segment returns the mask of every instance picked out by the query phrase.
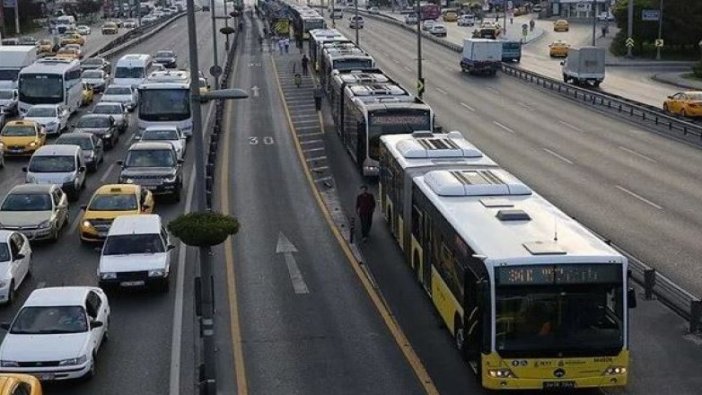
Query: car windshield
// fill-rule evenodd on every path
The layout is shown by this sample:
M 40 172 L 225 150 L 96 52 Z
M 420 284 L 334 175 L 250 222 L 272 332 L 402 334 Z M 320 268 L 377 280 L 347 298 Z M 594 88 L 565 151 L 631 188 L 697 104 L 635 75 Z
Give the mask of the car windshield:
M 59 49 L 59 51 L 57 51 L 57 54 L 75 54 L 76 52 L 76 50 L 71 48 L 64 48 L 66 47 Z
M 115 71 L 115 78 L 143 78 L 144 68 L 140 67 L 117 67 Z
M 14 91 L 10 90 L 0 90 L 0 99 L 4 100 L 11 99 L 14 97 Z
M 10 137 L 27 136 L 35 136 L 36 134 L 34 126 L 7 125 L 2 131 L 2 135 Z
M 7 244 L 3 242 L 4 243 L 0 243 L 0 262 L 5 262 L 10 261 L 11 255 L 10 257 L 10 252 Z
M 30 306 L 24 308 L 19 312 L 10 329 L 10 334 L 26 334 L 31 335 L 54 334 L 80 333 L 87 332 L 89 328 L 85 311 L 82 306 Z
M 93 148 L 90 137 L 74 137 L 69 135 L 71 134 L 67 134 L 60 137 L 56 140 L 54 144 L 65 145 L 75 145 L 79 146 L 83 150 L 92 150 Z
M 175 159 L 172 151 L 164 149 L 138 149 L 134 150 L 130 150 L 127 156 L 125 163 L 126 167 L 173 167 L 175 164 Z
M 52 208 L 51 196 L 48 194 L 43 194 L 39 193 L 35 194 L 27 193 L 10 193 L 3 202 L 0 208 L 1 211 L 50 211 Z
M 102 254 L 105 255 L 117 255 L 140 254 L 146 254 L 161 253 L 165 252 L 165 247 L 161 239 L 159 234 L 131 234 L 127 235 L 120 235 L 110 236 L 106 239 Z
M 688 93 L 687 96 L 689 100 L 702 100 L 702 92 L 698 92 L 700 93 Z
M 109 87 L 105 90 L 104 94 L 107 95 L 131 95 L 131 89 L 128 87 Z
M 155 54 L 155 57 L 173 57 L 175 56 L 173 52 L 169 51 L 160 51 Z
M 50 107 L 40 107 L 34 106 L 29 109 L 25 116 L 29 118 L 34 117 L 56 117 L 56 108 Z
M 179 138 L 178 132 L 175 130 L 145 130 L 142 135 L 142 140 L 178 140 Z
M 132 211 L 137 210 L 138 207 L 136 195 L 132 194 L 101 194 L 95 196 L 90 203 L 88 209 L 92 211 Z
M 99 104 L 94 107 L 93 112 L 93 113 L 98 114 L 121 114 L 124 112 L 123 111 L 120 105 L 109 105 Z
M 32 172 L 70 172 L 75 170 L 75 158 L 72 156 L 65 156 L 52 155 L 48 156 L 33 156 L 29 163 L 28 170 Z
M 110 123 L 109 118 L 105 117 L 87 117 L 79 119 L 76 125 L 76 128 L 108 128 L 111 126 Z
M 103 78 L 103 75 L 101 71 L 97 70 L 87 70 L 82 73 L 81 78 L 88 79 L 99 79 Z
M 98 58 L 90 58 L 81 63 L 84 65 L 102 65 L 102 59 Z

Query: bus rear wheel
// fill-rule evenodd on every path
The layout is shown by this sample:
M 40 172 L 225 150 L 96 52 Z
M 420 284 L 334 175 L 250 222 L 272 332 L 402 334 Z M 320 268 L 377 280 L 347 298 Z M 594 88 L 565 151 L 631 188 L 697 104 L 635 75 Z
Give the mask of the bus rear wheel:
M 454 335 L 455 345 L 461 356 L 465 360 L 467 360 L 465 344 L 465 331 L 460 321 L 459 317 L 456 317 L 454 321 L 455 321 L 454 326 Z

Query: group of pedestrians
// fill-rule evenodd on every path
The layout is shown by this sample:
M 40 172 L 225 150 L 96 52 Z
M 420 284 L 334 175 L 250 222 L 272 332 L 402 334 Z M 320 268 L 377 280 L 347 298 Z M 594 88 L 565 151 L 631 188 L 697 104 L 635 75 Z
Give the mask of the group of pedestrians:
M 279 54 L 288 54 L 289 52 L 290 43 L 290 39 L 286 37 L 280 37 L 275 36 L 271 37 L 271 46 L 277 46 L 279 51 Z

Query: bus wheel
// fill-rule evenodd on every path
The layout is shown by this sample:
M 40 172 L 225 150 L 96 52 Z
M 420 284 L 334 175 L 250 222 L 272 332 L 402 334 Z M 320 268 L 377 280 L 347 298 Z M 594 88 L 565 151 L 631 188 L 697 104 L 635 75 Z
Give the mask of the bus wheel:
M 461 356 L 465 360 L 467 360 L 466 356 L 465 347 L 465 331 L 458 316 L 453 320 L 455 321 L 454 326 L 454 331 L 455 345 Z

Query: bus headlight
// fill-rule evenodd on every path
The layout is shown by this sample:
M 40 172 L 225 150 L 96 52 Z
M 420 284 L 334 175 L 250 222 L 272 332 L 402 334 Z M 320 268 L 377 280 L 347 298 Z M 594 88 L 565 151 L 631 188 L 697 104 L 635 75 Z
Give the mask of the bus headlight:
M 498 369 L 489 369 L 488 371 L 488 375 L 492 378 L 499 378 L 497 379 L 506 378 L 514 378 L 516 377 L 510 369 L 502 368 Z
M 626 367 L 616 366 L 612 366 L 605 369 L 604 374 L 605 375 L 621 375 L 626 373 L 627 372 L 627 368 Z

